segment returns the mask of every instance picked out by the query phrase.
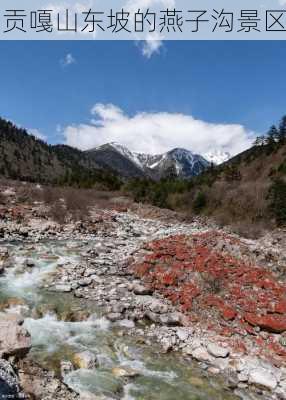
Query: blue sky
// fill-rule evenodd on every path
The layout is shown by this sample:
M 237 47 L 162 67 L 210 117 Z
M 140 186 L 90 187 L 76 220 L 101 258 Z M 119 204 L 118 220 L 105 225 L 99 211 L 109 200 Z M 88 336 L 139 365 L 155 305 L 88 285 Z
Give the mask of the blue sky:
M 215 147 L 236 152 L 246 145 L 246 137 L 266 131 L 270 125 L 286 113 L 285 42 L 222 42 L 186 42 L 165 42 L 161 48 L 149 58 L 143 55 L 142 44 L 137 45 L 133 42 L 106 41 L 98 42 L 31 42 L 0 42 L 0 114 L 29 129 L 37 129 L 51 143 L 66 141 L 83 149 L 115 138 L 136 149 L 155 152 L 164 150 L 176 144 L 176 129 L 184 126 L 178 134 L 178 146 L 194 147 L 196 151 L 205 152 L 211 150 L 207 144 L 210 138 L 205 132 L 209 127 L 212 136 L 223 136 L 223 141 L 213 140 Z M 229 136 L 232 141 L 241 140 L 237 146 L 231 145 L 225 135 L 234 128 L 234 133 Z M 201 131 L 204 144 L 197 144 L 198 138 Z M 185 139 L 189 125 L 192 139 Z M 155 126 L 167 132 L 156 134 Z M 173 123 L 172 130 L 163 128 Z M 138 144 L 132 145 L 136 140 L 138 136 Z M 126 142 L 123 136 L 126 130 Z M 245 137 L 238 139 L 239 134 Z

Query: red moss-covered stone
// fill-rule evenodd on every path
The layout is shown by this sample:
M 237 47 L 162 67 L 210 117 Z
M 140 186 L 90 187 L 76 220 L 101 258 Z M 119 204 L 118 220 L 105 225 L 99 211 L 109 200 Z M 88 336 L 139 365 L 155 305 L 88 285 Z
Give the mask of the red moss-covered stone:
M 147 255 L 143 255 L 141 261 L 136 264 L 132 264 L 130 271 L 136 276 L 141 278 L 145 285 L 158 292 L 167 298 L 184 313 L 188 319 L 187 324 L 196 324 L 216 334 L 224 336 L 227 341 L 234 341 L 239 337 L 244 337 L 247 332 L 247 339 L 244 343 L 249 349 L 249 342 L 261 354 L 266 357 L 270 356 L 278 360 L 283 357 L 285 350 L 278 344 L 268 343 L 268 335 L 266 340 L 262 340 L 255 327 L 271 332 L 278 333 L 286 331 L 286 285 L 278 280 L 276 276 L 264 267 L 253 264 L 250 257 L 248 262 L 237 257 L 237 252 L 231 254 L 231 245 L 242 245 L 238 240 L 220 232 L 210 231 L 205 233 L 188 236 L 182 235 L 177 235 L 157 240 L 147 244 L 144 248 L 151 252 Z M 247 352 L 246 348 L 241 344 L 241 350 Z
M 275 312 L 281 314 L 286 314 L 286 300 L 283 300 L 275 304 L 274 309 Z
M 279 315 L 272 315 L 260 316 L 253 314 L 244 314 L 244 319 L 249 323 L 254 326 L 257 326 L 270 332 L 279 333 L 286 331 L 286 317 Z
M 233 308 L 229 307 L 225 307 L 221 310 L 223 318 L 228 321 L 235 319 L 236 315 L 237 315 L 237 313 Z
M 268 344 L 268 348 L 270 351 L 275 353 L 280 356 L 285 357 L 286 357 L 286 351 L 279 343 L 275 342 L 272 342 Z
M 227 337 L 231 337 L 234 333 L 234 332 L 231 328 L 227 327 L 224 327 L 220 332 L 221 335 Z

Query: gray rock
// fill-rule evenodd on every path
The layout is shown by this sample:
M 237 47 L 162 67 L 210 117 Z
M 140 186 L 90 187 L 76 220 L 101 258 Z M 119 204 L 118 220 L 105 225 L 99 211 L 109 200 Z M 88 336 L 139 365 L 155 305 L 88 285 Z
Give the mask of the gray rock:
M 124 312 L 126 308 L 126 306 L 125 305 L 121 303 L 116 303 L 118 304 L 114 304 L 112 307 L 112 313 L 120 313 L 120 314 Z
M 78 282 L 79 286 L 85 287 L 90 285 L 92 283 L 92 279 L 90 278 L 82 278 L 84 279 L 80 279 Z
M 192 355 L 194 350 L 191 346 L 187 345 L 189 346 L 185 346 L 182 350 L 184 354 L 188 355 Z
M 190 334 L 188 329 L 186 328 L 179 328 L 176 330 L 176 334 L 178 338 L 182 341 L 186 341 L 189 338 Z
M 157 314 L 150 311 L 146 311 L 145 314 L 144 314 L 146 318 L 155 323 L 161 323 L 160 319 L 160 315 Z
M 207 348 L 209 354 L 217 358 L 226 358 L 229 354 L 230 353 L 229 349 L 221 346 L 215 343 L 208 343 Z
M 133 321 L 129 319 L 124 319 L 120 321 L 119 320 L 118 325 L 125 328 L 131 329 L 135 327 L 135 325 L 134 321 Z
M 178 312 L 173 312 L 175 313 L 171 313 L 162 315 L 159 316 L 159 320 L 162 325 L 171 326 L 178 326 L 182 325 L 182 314 Z
M 29 351 L 31 347 L 31 339 L 30 335 L 26 329 L 22 325 L 24 320 L 17 315 L 12 314 L 8 314 L 0 317 L 0 356 L 11 356 L 13 355 L 20 358 L 26 355 Z
M 112 322 L 115 322 L 122 319 L 123 318 L 121 313 L 110 313 L 106 315 L 106 318 Z
M 277 386 L 278 383 L 276 377 L 269 371 L 263 368 L 255 368 L 257 369 L 250 370 L 249 375 L 249 380 L 248 378 L 249 383 L 269 389 L 274 390 Z
M 168 305 L 165 304 L 161 301 L 157 299 L 152 299 L 152 300 L 149 305 L 150 310 L 155 313 L 167 313 L 168 311 Z
M 92 274 L 91 276 L 90 274 L 90 280 L 91 278 L 93 282 L 97 284 L 102 284 L 104 281 L 105 280 L 97 275 Z
M 211 355 L 208 352 L 204 347 L 199 347 L 192 351 L 192 357 L 199 361 L 210 362 L 212 359 Z
M 64 292 L 71 292 L 72 290 L 72 286 L 68 284 L 58 284 L 52 288 L 53 291 Z
M 164 351 L 167 352 L 171 350 L 172 350 L 173 346 L 173 343 L 172 339 L 173 338 L 165 337 L 161 340 L 161 344 L 162 346 Z
M 151 289 L 147 288 L 141 284 L 137 284 L 137 283 L 133 285 L 133 290 L 134 294 L 139 295 L 148 295 L 152 294 L 153 291 Z

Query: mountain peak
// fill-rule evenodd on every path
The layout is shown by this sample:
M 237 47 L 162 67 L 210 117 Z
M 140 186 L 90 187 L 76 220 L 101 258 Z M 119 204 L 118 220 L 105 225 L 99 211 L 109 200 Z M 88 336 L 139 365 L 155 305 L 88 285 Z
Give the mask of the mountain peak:
M 231 158 L 231 154 L 228 152 L 221 150 L 217 149 L 213 151 L 210 151 L 204 154 L 204 158 L 210 162 L 215 164 L 216 165 L 222 164 L 223 163 L 227 161 Z
M 130 151 L 127 147 L 117 142 L 111 142 L 94 149 L 90 151 L 94 153 L 95 160 L 98 162 L 99 154 L 100 153 L 101 162 L 108 163 L 111 168 L 116 169 L 117 163 L 115 163 L 114 156 L 108 153 L 108 149 L 115 150 L 121 158 L 120 169 L 122 174 L 122 162 L 125 158 L 126 163 L 125 167 L 130 169 L 131 164 L 136 170 L 136 176 L 138 176 L 138 170 L 143 175 L 155 178 L 160 178 L 166 176 L 174 175 L 183 178 L 189 178 L 200 173 L 209 166 L 209 162 L 201 156 L 193 153 L 192 151 L 182 148 L 176 148 L 162 154 L 154 155 Z M 130 176 L 130 171 L 126 171 L 126 175 Z
M 186 154 L 186 153 L 191 154 L 189 153 L 193 154 L 193 152 L 184 148 L 175 148 L 171 150 L 167 153 L 172 153 L 181 154 L 179 153 Z

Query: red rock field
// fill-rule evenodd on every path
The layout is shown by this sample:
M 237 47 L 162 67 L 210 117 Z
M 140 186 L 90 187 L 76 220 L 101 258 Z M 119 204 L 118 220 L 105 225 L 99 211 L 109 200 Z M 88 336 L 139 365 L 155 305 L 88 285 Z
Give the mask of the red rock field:
M 148 286 L 166 297 L 186 315 L 185 325 L 195 324 L 224 337 L 233 348 L 244 353 L 253 351 L 279 365 L 286 357 L 286 349 L 279 342 L 283 343 L 283 334 L 286 330 L 286 285 L 282 282 L 271 272 L 264 267 L 257 265 L 245 254 L 241 255 L 239 249 L 241 244 L 239 240 L 230 236 L 213 231 L 191 236 L 179 235 L 157 240 L 147 244 L 143 250 L 149 251 L 135 264 L 131 267 L 136 276 L 141 278 Z

